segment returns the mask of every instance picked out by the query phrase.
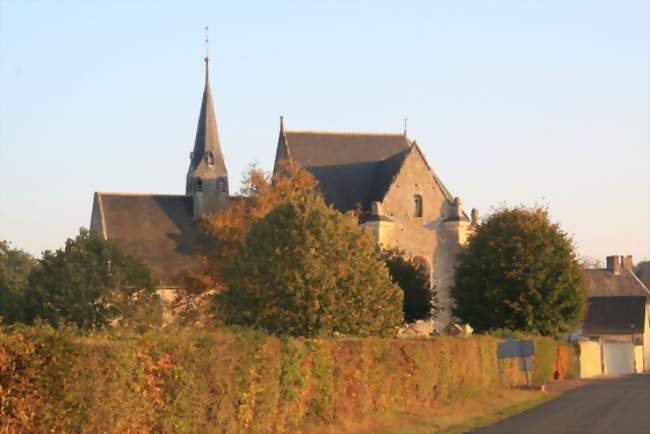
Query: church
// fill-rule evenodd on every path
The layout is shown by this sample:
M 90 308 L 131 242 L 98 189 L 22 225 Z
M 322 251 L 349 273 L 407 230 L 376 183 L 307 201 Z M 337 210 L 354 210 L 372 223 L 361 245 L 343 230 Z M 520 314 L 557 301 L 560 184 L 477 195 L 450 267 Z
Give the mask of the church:
M 379 244 L 385 247 L 397 247 L 407 252 L 426 268 L 444 310 L 435 322 L 434 328 L 441 331 L 451 320 L 451 302 L 449 288 L 452 283 L 457 254 L 478 223 L 478 212 L 472 209 L 471 218 L 465 213 L 460 199 L 450 193 L 428 163 L 420 147 L 404 133 L 360 133 L 288 130 L 281 117 L 277 144 L 274 171 L 278 170 L 281 161 L 289 159 L 315 176 L 326 202 L 341 211 L 361 210 L 360 225 L 368 230 Z M 200 238 L 196 217 L 206 212 L 216 212 L 229 206 L 230 196 L 227 170 L 220 141 L 209 81 L 209 60 L 205 57 L 205 83 L 194 145 L 185 182 L 185 195 L 115 193 L 96 192 L 94 196 L 90 228 L 117 243 L 128 253 L 144 262 L 149 268 L 159 289 L 171 291 L 182 289 L 180 274 L 194 266 L 193 252 Z

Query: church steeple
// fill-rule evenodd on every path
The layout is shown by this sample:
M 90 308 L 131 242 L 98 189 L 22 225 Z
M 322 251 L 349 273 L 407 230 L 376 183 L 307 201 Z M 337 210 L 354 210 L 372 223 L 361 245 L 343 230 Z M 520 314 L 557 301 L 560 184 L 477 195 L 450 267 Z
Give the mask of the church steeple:
M 197 216 L 204 212 L 216 212 L 226 207 L 229 199 L 228 186 L 228 177 L 221 148 L 209 79 L 209 58 L 205 56 L 205 84 L 193 152 L 190 155 L 190 163 L 187 175 L 186 186 L 186 194 L 193 196 L 194 208 L 194 215 Z

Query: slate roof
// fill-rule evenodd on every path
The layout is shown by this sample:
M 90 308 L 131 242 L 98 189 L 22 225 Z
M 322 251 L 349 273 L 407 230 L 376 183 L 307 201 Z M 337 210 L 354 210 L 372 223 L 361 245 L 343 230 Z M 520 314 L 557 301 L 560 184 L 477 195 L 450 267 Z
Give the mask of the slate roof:
M 643 333 L 644 323 L 645 325 L 646 300 L 646 296 L 627 296 L 609 297 L 590 297 L 588 300 L 588 313 L 583 328 L 583 333 L 588 335 L 609 334 L 620 334 Z
M 285 144 L 280 142 L 278 146 L 286 146 L 291 159 L 315 175 L 326 201 L 342 211 L 352 210 L 359 206 L 365 210 L 369 210 L 371 202 L 382 200 L 392 180 L 399 170 L 413 144 L 404 134 L 350 133 L 302 131 L 287 131 L 281 130 L 280 140 L 286 140 Z
M 179 282 L 179 273 L 191 268 L 195 263 L 191 255 L 198 241 L 199 232 L 193 217 L 193 200 L 191 196 L 178 195 L 101 193 L 96 193 L 95 197 L 101 217 L 105 237 L 116 242 L 129 254 L 141 260 L 150 268 L 152 276 L 159 286 L 176 286 Z
M 305 167 L 313 167 L 335 165 L 346 165 L 381 161 L 411 147 L 411 141 L 403 134 L 379 133 L 358 133 L 303 131 L 292 131 L 288 130 L 284 132 L 289 145 L 292 158 Z
M 585 272 L 587 277 L 588 285 L 587 291 L 588 297 L 613 296 L 650 296 L 650 292 L 636 276 L 633 272 L 627 269 L 621 269 L 620 274 L 616 275 L 607 269 L 586 269 Z
M 221 148 L 216 118 L 209 80 L 209 70 L 208 68 L 209 60 L 206 56 L 205 61 L 205 84 L 197 127 L 197 131 L 189 170 L 195 170 L 208 151 L 213 153 L 214 160 L 214 170 L 218 173 L 226 174 L 227 173 Z

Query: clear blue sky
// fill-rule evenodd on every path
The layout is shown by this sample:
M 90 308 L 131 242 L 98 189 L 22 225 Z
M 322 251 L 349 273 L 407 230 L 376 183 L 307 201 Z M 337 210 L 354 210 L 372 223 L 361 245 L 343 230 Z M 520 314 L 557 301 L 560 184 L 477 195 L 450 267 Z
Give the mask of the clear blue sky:
M 81 226 L 89 226 L 93 191 L 182 193 L 198 115 L 203 82 L 203 27 L 210 26 L 211 78 L 223 148 L 233 190 L 237 189 L 241 172 L 253 161 L 271 170 L 281 113 L 290 129 L 400 131 L 407 115 L 409 135 L 420 143 L 430 163 L 453 194 L 462 197 L 466 208 L 476 207 L 484 214 L 497 204 L 548 204 L 553 219 L 573 236 L 581 254 L 601 258 L 608 254 L 633 254 L 635 258 L 650 257 L 650 46 L 648 1 L 530 1 L 315 2 L 186 2 L 134 1 L 40 2 L 0 0 L 0 237 L 34 254 L 58 247 Z

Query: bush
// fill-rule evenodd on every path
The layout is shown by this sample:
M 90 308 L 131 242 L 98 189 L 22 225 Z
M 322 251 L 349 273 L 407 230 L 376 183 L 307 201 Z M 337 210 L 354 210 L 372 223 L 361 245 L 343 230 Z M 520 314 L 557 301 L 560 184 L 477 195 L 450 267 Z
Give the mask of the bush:
M 444 337 L 422 340 L 406 340 L 371 338 L 324 339 L 278 338 L 243 329 L 212 332 L 182 329 L 165 332 L 154 330 L 138 335 L 118 330 L 80 334 L 73 328 L 67 327 L 57 330 L 44 323 L 33 327 L 17 326 L 0 330 L 0 420 L 4 421 L 0 432 L 139 433 L 153 432 L 166 433 L 299 433 L 306 424 L 350 421 L 379 412 L 435 407 L 479 395 L 498 386 L 500 381 L 496 355 L 497 339 L 483 336 L 464 338 Z M 504 385 L 524 382 L 514 358 L 502 363 Z
M 307 194 L 280 205 L 252 227 L 244 243 L 223 269 L 229 289 L 220 295 L 219 300 L 229 323 L 261 328 L 271 333 L 299 336 L 315 336 L 339 333 L 349 335 L 391 335 L 402 322 L 402 290 L 391 282 L 386 266 L 379 257 L 376 244 L 358 224 L 354 215 L 341 213 L 327 206 L 318 194 Z

